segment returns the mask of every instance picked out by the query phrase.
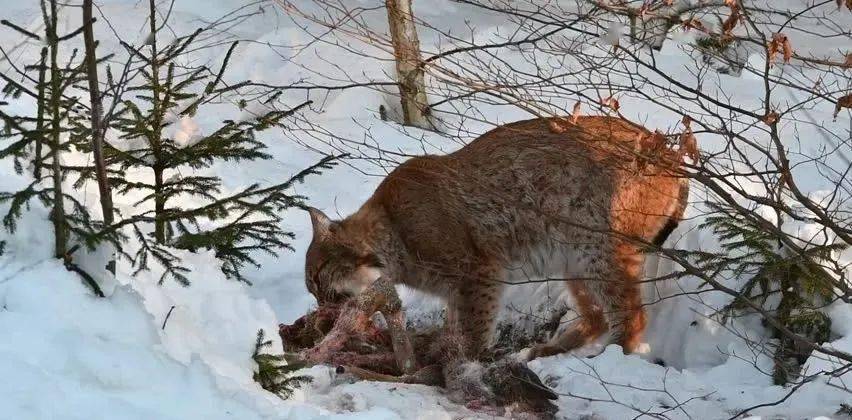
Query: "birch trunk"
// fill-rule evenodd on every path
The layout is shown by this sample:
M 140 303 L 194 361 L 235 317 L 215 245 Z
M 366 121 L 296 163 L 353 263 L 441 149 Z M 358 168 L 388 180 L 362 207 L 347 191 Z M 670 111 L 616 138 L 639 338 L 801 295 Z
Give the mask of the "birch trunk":
M 404 124 L 431 130 L 433 127 L 428 118 L 428 105 L 425 88 L 423 68 L 421 66 L 420 47 L 412 12 L 412 0 L 386 0 L 390 30 L 394 51 L 403 114 Z

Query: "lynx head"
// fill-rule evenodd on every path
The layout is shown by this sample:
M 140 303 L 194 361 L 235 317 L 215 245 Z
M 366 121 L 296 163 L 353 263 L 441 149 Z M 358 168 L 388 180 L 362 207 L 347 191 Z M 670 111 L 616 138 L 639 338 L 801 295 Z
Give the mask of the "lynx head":
M 380 258 L 362 241 L 363 237 L 344 221 L 333 221 L 318 209 L 309 208 L 313 229 L 313 237 L 306 254 L 305 279 L 307 288 L 316 298 L 319 303 L 338 301 L 347 296 L 354 296 L 361 292 L 381 275 L 382 264 Z

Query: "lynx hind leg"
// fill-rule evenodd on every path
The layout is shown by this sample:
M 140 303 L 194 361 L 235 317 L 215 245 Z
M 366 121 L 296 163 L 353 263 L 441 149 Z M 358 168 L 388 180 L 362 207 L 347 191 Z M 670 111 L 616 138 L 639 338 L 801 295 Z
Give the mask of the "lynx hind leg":
M 586 285 L 579 282 L 569 282 L 569 288 L 576 301 L 576 307 L 579 317 L 568 329 L 552 338 L 549 342 L 532 347 L 528 356 L 529 360 L 560 354 L 585 345 L 600 337 L 608 328 L 602 307 L 590 293 Z
M 632 353 L 639 347 L 646 324 L 646 318 L 642 303 L 640 283 L 644 261 L 644 257 L 640 249 L 633 245 L 621 241 L 612 248 L 604 246 L 598 253 L 589 257 L 589 273 L 593 279 L 586 281 L 569 282 L 569 287 L 576 301 L 580 319 L 566 331 L 550 340 L 533 348 L 528 356 L 530 360 L 566 352 L 590 343 L 607 331 L 611 331 L 610 342 L 620 344 L 623 348 L 624 353 Z
M 465 342 L 465 352 L 467 357 L 473 360 L 481 359 L 485 356 L 494 334 L 495 319 L 498 313 L 502 293 L 503 285 L 496 281 L 489 281 L 485 282 L 478 280 L 464 286 L 459 290 L 458 295 L 451 300 L 455 308 L 455 325 L 460 328 Z
M 609 297 L 606 301 L 606 314 L 612 333 L 611 342 L 621 345 L 625 354 L 632 353 L 638 349 L 647 323 L 646 315 L 643 306 L 641 292 L 641 278 L 644 266 L 644 255 L 639 247 L 623 242 L 616 245 L 612 260 L 613 264 L 612 282 L 602 282 L 604 295 Z

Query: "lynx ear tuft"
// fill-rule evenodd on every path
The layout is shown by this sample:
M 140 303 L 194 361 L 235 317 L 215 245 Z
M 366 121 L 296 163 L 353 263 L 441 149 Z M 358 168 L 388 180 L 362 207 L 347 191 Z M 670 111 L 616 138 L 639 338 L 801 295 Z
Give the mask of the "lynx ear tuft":
M 320 210 L 309 206 L 307 209 L 310 215 L 313 229 L 314 238 L 324 238 L 330 234 L 330 228 L 332 223 L 331 219 Z

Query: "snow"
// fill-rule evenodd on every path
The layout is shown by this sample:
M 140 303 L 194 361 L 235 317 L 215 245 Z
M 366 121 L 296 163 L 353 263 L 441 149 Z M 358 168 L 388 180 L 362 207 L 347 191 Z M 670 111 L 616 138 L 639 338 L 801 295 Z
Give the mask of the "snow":
M 3 304 L 0 326 L 4 339 L 0 347 L 0 373 L 5 378 L 0 388 L 3 398 L 4 416 L 23 419 L 70 418 L 89 419 L 117 413 L 128 419 L 161 418 L 189 418 L 195 416 L 206 418 L 261 418 L 257 410 L 238 398 L 223 398 L 225 392 L 217 390 L 216 381 L 225 381 L 197 356 L 178 361 L 156 347 L 163 345 L 160 335 L 139 294 L 128 287 L 118 287 L 107 301 L 99 301 L 86 291 L 74 274 L 66 272 L 56 260 L 48 260 L 37 264 L 4 283 L 0 292 Z
M 486 417 L 451 403 L 436 389 L 422 386 L 348 381 L 324 366 L 304 371 L 315 379 L 286 402 L 264 391 L 252 380 L 254 336 L 262 327 L 273 339 L 279 322 L 291 322 L 316 304 L 303 285 L 303 255 L 311 236 L 308 214 L 294 209 L 284 215 L 286 226 L 296 234 L 293 253 L 259 257 L 264 267 L 247 273 L 254 287 L 225 279 L 211 254 L 182 252 L 183 263 L 192 268 L 190 288 L 169 282 L 159 286 L 157 268 L 134 277 L 127 261 L 120 261 L 116 283 L 103 285 L 109 297 L 97 300 L 75 276 L 50 257 L 52 246 L 46 208 L 36 204 L 24 217 L 16 234 L 0 233 L 0 239 L 8 242 L 0 267 L 0 408 L 6 418 L 232 419 L 445 419 Z M 575 353 L 532 361 L 529 366 L 559 394 L 560 417 L 618 419 L 655 414 L 671 418 L 727 418 L 752 405 L 779 400 L 789 392 L 756 369 L 771 370 L 772 361 L 756 354 L 740 336 L 759 342 L 768 338 L 757 317 L 745 317 L 723 327 L 712 314 L 731 299 L 719 292 L 675 296 L 700 286 L 697 278 L 662 283 L 646 293 L 649 300 L 663 299 L 649 308 L 649 325 L 642 354 L 624 356 L 618 346 L 603 346 L 603 340 Z M 224 190 L 235 190 L 254 182 L 274 184 L 317 160 L 319 151 L 348 151 L 373 160 L 352 161 L 293 189 L 330 215 L 347 216 L 365 201 L 386 172 L 408 155 L 448 152 L 462 146 L 462 140 L 401 127 L 377 118 L 380 104 L 389 110 L 392 120 L 400 111 L 389 90 L 361 88 L 338 91 L 311 90 L 286 93 L 284 99 L 294 106 L 310 98 L 313 109 L 290 123 L 292 131 L 263 134 L 275 159 L 254 164 L 221 164 L 209 169 L 224 177 Z M 306 83 L 331 84 L 352 79 L 387 81 L 394 70 L 387 51 L 367 47 L 369 57 L 343 52 L 332 44 L 316 43 L 270 2 L 263 14 L 231 29 L 224 39 L 247 39 L 236 49 L 226 80 L 250 79 L 275 84 Z M 822 377 L 804 386 L 782 404 L 748 412 L 765 417 L 805 418 L 830 417 L 851 395 L 831 385 L 852 379 L 848 373 L 839 379 Z M 571 303 L 571 298 L 559 284 L 530 284 L 511 287 L 500 320 L 534 328 L 535 315 Z M 415 7 L 415 13 L 441 27 L 472 33 L 480 43 L 510 28 L 502 19 L 456 3 L 440 0 L 431 7 Z M 240 1 L 177 0 L 169 27 L 180 35 L 247 4 Z M 248 118 L 259 109 L 224 103 L 203 114 L 175 119 L 168 132 L 187 146 L 224 118 Z M 146 39 L 144 4 L 134 0 L 98 1 L 113 26 L 137 45 Z M 743 107 L 757 107 L 762 84 L 746 70 L 740 78 L 713 75 L 705 87 L 726 92 Z M 666 245 L 692 249 L 717 250 L 717 240 L 699 229 L 701 209 L 695 205 Z M 681 118 L 670 112 L 650 109 L 641 99 L 621 98 L 623 112 L 652 128 L 669 129 Z M 826 311 L 833 321 L 831 347 L 852 352 L 852 307 L 837 302 Z M 439 322 L 442 305 L 434 299 L 410 290 L 401 290 L 410 318 L 423 324 Z M 679 33 L 659 51 L 660 65 L 673 75 L 688 75 L 690 60 L 677 45 L 691 41 L 691 34 Z M 31 29 L 39 27 L 35 6 L 14 0 L 0 0 L 0 7 L 19 24 Z M 795 173 L 815 196 L 823 193 L 826 180 L 804 163 Z M 494 105 L 479 110 L 491 121 L 507 122 L 529 116 L 522 111 Z M 9 161 L 0 162 L 0 190 L 8 191 L 26 184 L 27 177 L 14 175 Z M 818 122 L 842 132 L 846 120 L 831 123 L 832 105 L 819 103 L 811 113 Z M 104 251 L 84 255 L 80 262 L 89 272 L 103 276 Z M 811 355 L 806 374 L 836 369 L 837 360 Z M 646 269 L 648 276 L 668 274 L 677 268 L 668 260 L 652 258 Z M 225 48 L 200 51 L 193 59 L 218 63 Z M 442 41 L 425 27 L 420 39 L 426 49 L 436 49 Z M 79 192 L 95 214 L 99 211 L 93 184 Z M 492 127 L 473 119 L 466 121 L 467 139 Z M 611 24 L 604 37 L 607 44 L 617 43 L 624 25 Z M 18 44 L 19 36 L 0 26 L 0 45 Z M 117 206 L 127 215 L 138 196 L 116 197 Z M 12 56 L 18 61 L 34 55 L 35 45 L 24 45 Z M 717 138 L 699 135 L 699 143 L 705 151 L 721 145 Z M 814 53 L 839 49 L 832 41 L 813 45 Z M 784 228 L 817 234 L 813 226 L 791 223 Z M 375 13 L 364 18 L 381 29 L 387 21 Z M 762 61 L 753 53 L 747 66 L 761 69 Z M 102 25 L 97 36 L 109 40 L 113 33 Z M 506 53 L 506 61 L 521 60 L 521 52 Z M 706 197 L 695 189 L 691 200 L 699 203 Z M 798 128 L 803 139 L 814 132 L 806 126 Z M 103 50 L 118 50 L 116 43 L 105 41 Z M 70 153 L 66 159 L 83 161 L 87 157 Z M 380 145 L 383 154 L 363 145 Z M 606 45 L 589 47 L 600 51 L 612 49 Z M 819 145 L 795 145 L 808 151 Z M 70 29 L 77 15 L 63 23 Z M 576 101 L 567 97 L 565 109 Z M 272 352 L 282 351 L 277 341 Z
M 177 123 L 170 126 L 166 131 L 165 135 L 173 138 L 178 147 L 190 147 L 204 137 L 199 126 L 191 116 L 181 116 L 177 121 Z

